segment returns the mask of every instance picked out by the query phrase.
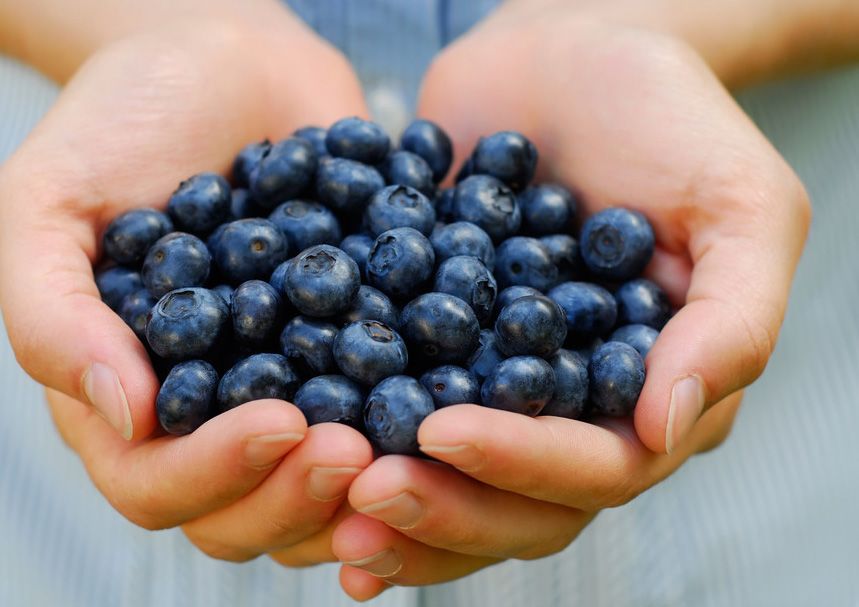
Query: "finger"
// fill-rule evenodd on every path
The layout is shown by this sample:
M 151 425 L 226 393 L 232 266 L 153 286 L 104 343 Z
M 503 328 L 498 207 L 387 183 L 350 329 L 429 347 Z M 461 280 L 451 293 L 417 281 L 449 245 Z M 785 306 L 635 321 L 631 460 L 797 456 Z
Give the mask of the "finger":
M 473 556 L 431 547 L 409 538 L 381 522 L 356 513 L 338 526 L 333 536 L 332 545 L 335 554 L 344 564 L 340 579 L 345 591 L 357 600 L 367 600 L 372 592 L 385 590 L 382 586 L 372 584 L 366 576 L 357 574 L 358 570 L 390 584 L 412 586 L 434 584 L 456 579 L 498 562 L 496 558 Z
M 376 597 L 392 586 L 392 584 L 361 569 L 350 565 L 344 565 L 340 567 L 339 579 L 341 586 L 350 597 L 360 602 L 364 602 Z
M 484 483 L 536 499 L 590 511 L 624 504 L 671 473 L 697 450 L 695 446 L 713 442 L 712 435 L 726 436 L 733 416 L 722 415 L 722 409 L 738 405 L 739 395 L 710 410 L 695 431 L 693 438 L 669 456 L 655 454 L 644 446 L 636 435 L 631 419 L 600 419 L 597 424 L 548 416 L 532 418 L 513 413 L 471 405 L 460 405 L 439 410 L 427 418 L 419 428 L 418 439 L 423 451 Z
M 298 543 L 288 547 L 270 552 L 268 556 L 278 563 L 286 567 L 294 568 L 314 566 L 321 563 L 334 562 L 338 560 L 332 551 L 331 546 L 333 534 L 340 523 L 355 512 L 345 500 L 340 503 L 336 512 L 323 528 Z
M 305 438 L 263 483 L 251 493 L 225 508 L 185 524 L 182 530 L 196 546 L 211 556 L 224 560 L 243 561 L 296 544 L 320 530 L 330 521 L 344 500 L 352 481 L 372 460 L 372 449 L 368 441 L 353 428 L 338 423 L 327 423 L 310 427 Z
M 191 434 L 180 437 L 167 436 L 142 443 L 127 443 L 119 437 L 87 406 L 52 390 L 49 400 L 54 418 L 65 439 L 80 456 L 93 482 L 115 508 L 129 520 L 147 529 L 158 529 L 172 527 L 226 506 L 249 492 L 268 476 L 276 464 L 302 440 L 307 429 L 304 417 L 297 408 L 281 401 L 267 400 L 248 403 L 213 418 Z

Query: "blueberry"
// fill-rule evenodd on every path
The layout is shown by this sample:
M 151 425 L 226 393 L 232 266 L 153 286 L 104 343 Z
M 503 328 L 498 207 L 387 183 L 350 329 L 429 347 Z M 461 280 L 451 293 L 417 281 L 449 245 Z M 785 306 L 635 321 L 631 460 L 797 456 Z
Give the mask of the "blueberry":
M 427 197 L 420 192 L 408 186 L 392 185 L 377 191 L 371 198 L 365 212 L 368 227 L 371 233 L 375 236 L 392 229 L 406 227 L 413 228 L 425 235 L 429 235 L 433 229 L 436 221 L 435 210 Z
M 423 158 L 432 170 L 433 180 L 437 183 L 442 181 L 449 170 L 452 160 L 452 144 L 448 135 L 436 124 L 427 120 L 419 119 L 414 121 L 403 131 L 400 142 L 400 147 Z
M 161 298 L 152 310 L 146 329 L 146 338 L 153 351 L 160 357 L 176 360 L 202 358 L 216 346 L 224 334 L 229 320 L 229 309 L 221 297 L 212 291 L 200 288 L 186 288 L 172 291 Z
M 613 296 L 605 289 L 595 284 L 580 282 L 565 282 L 549 291 L 548 296 L 562 308 L 566 316 L 568 331 L 571 337 L 590 338 L 605 334 L 614 327 L 617 316 L 617 307 Z
M 174 366 L 165 379 L 158 393 L 156 401 L 156 411 L 160 425 L 167 432 L 174 435 L 185 435 L 191 433 L 208 420 L 214 413 L 214 402 L 219 380 L 218 374 L 213 366 L 207 362 L 199 360 L 191 360 Z
M 105 255 L 119 264 L 134 265 L 139 264 L 144 258 L 150 247 L 160 238 L 173 231 L 173 224 L 167 215 L 154 209 L 143 208 L 129 211 L 115 218 L 108 226 L 103 237 L 103 246 Z
M 215 265 L 222 276 L 231 283 L 236 285 L 249 280 L 257 279 L 264 280 L 268 279 L 275 268 L 288 257 L 288 241 L 285 235 L 269 220 L 258 218 L 249 218 L 226 223 L 212 249 Z
M 121 266 L 114 266 L 100 271 L 95 274 L 95 281 L 102 300 L 114 311 L 119 311 L 125 298 L 145 287 L 139 272 L 133 269 Z
M 483 229 L 496 243 L 517 233 L 521 223 L 521 213 L 515 196 L 511 190 L 500 181 L 488 175 L 475 175 L 465 179 L 457 185 L 454 195 L 453 206 L 454 217 L 458 220 L 471 222 Z
M 541 291 L 546 291 L 557 283 L 558 271 L 546 246 L 535 238 L 516 236 L 503 241 L 496 250 L 496 262 L 494 274 L 501 288 L 517 285 L 529 286 Z
M 629 280 L 641 273 L 653 255 L 655 243 L 654 233 L 647 219 L 640 212 L 619 208 L 609 208 L 596 213 L 586 220 L 582 229 L 580 241 L 580 249 L 583 260 L 593 274 L 604 279 L 619 281 Z
M 419 381 L 433 398 L 436 409 L 457 404 L 480 404 L 480 385 L 474 374 L 461 367 L 450 365 L 445 365 L 433 369 L 423 374 Z
M 331 422 L 341 423 L 356 428 L 362 428 L 362 416 L 364 401 L 364 394 L 362 388 L 350 379 L 341 375 L 322 375 L 311 379 L 299 388 L 295 395 L 294 403 L 303 413 L 309 425 Z
M 521 285 L 515 285 L 501 290 L 496 299 L 495 306 L 495 312 L 496 316 L 500 314 L 501 310 L 514 301 L 522 297 L 542 295 L 542 293 L 532 287 Z
M 280 354 L 263 353 L 250 356 L 241 360 L 230 369 L 220 380 L 217 392 L 218 409 L 223 412 L 248 402 L 264 399 L 292 400 L 299 385 L 299 379 L 286 358 Z
M 251 174 L 263 157 L 271 149 L 271 142 L 267 139 L 261 142 L 248 144 L 238 153 L 234 161 L 232 170 L 233 180 L 237 187 L 247 188 L 249 186 Z
M 141 340 L 145 342 L 145 331 L 149 313 L 158 301 L 145 289 L 141 289 L 125 297 L 119 311 L 119 315 Z
M 456 189 L 454 188 L 447 188 L 436 193 L 435 204 L 437 219 L 444 222 L 450 222 L 455 221 L 454 200 Z
M 227 305 L 230 306 L 234 290 L 231 286 L 222 284 L 214 287 L 211 290 L 221 296 Z
M 666 324 L 671 315 L 671 308 L 666 292 L 653 282 L 644 278 L 635 279 L 625 283 L 616 291 L 614 296 L 617 303 L 618 313 L 618 324 L 644 324 L 659 330 Z
M 346 324 L 361 320 L 373 320 L 380 321 L 396 330 L 400 327 L 399 313 L 398 309 L 384 293 L 368 285 L 360 285 L 357 295 L 351 306 L 340 317 L 341 322 Z
M 195 175 L 186 180 L 181 182 L 178 188 L 171 196 L 168 202 L 167 210 L 177 230 L 197 234 L 208 234 L 229 217 L 231 202 L 231 190 L 228 182 L 224 177 L 215 173 L 207 172 Z
M 296 316 L 287 323 L 280 336 L 280 343 L 282 352 L 304 376 L 311 376 L 329 373 L 334 370 L 333 345 L 338 332 L 337 326 L 331 323 L 302 316 Z
M 492 372 L 495 367 L 507 357 L 497 348 L 497 339 L 494 330 L 490 329 L 485 329 L 480 332 L 479 339 L 479 344 L 476 350 L 472 353 L 467 362 L 468 368 L 480 382 L 483 382 Z
M 306 249 L 290 261 L 286 275 L 285 286 L 286 294 L 293 305 L 303 314 L 314 317 L 330 317 L 344 312 L 349 308 L 357 294 L 360 284 L 360 272 L 354 260 L 341 250 L 329 245 L 318 245 Z
M 272 286 L 265 282 L 258 280 L 251 280 L 239 285 L 232 294 L 230 306 L 233 326 L 233 334 L 238 344 L 250 347 L 263 347 L 276 339 L 281 329 L 283 322 L 283 312 L 280 295 Z
M 435 262 L 435 254 L 429 241 L 423 234 L 412 228 L 405 227 L 392 229 L 379 235 L 372 246 L 366 267 L 367 279 L 370 284 L 396 299 L 407 299 L 415 296 L 432 275 Z
M 596 413 L 616 417 L 632 415 L 645 380 L 645 366 L 639 353 L 631 346 L 625 343 L 610 341 L 599 347 L 593 352 L 588 367 L 590 387 L 590 402 Z
M 262 208 L 271 209 L 283 202 L 299 196 L 312 184 L 317 167 L 317 156 L 311 143 L 299 138 L 289 138 L 272 145 L 266 152 L 260 161 L 250 174 L 250 190 L 254 198 Z
M 382 166 L 382 172 L 388 183 L 410 187 L 420 192 L 426 196 L 433 196 L 435 189 L 432 170 L 423 158 L 411 152 L 399 150 L 394 152 L 389 155 Z
M 494 270 L 496 257 L 495 250 L 492 240 L 486 232 L 475 224 L 468 222 L 454 222 L 440 227 L 432 232 L 430 240 L 435 252 L 436 260 L 440 263 L 452 257 L 460 255 L 467 255 L 479 258 L 490 272 Z
M 311 143 L 318 157 L 321 158 L 328 155 L 328 151 L 325 142 L 327 132 L 324 128 L 316 126 L 307 126 L 298 129 L 293 133 L 293 137 L 303 139 Z
M 195 236 L 180 232 L 173 232 L 159 239 L 149 250 L 144 260 L 141 275 L 144 284 L 153 296 L 160 297 L 168 292 L 179 288 L 204 286 L 210 274 L 212 257 L 204 242 Z
M 289 303 L 286 297 L 285 284 L 287 271 L 289 267 L 289 261 L 284 261 L 275 268 L 268 280 L 269 284 L 281 295 L 287 300 L 282 303 Z
M 418 454 L 417 431 L 422 421 L 434 411 L 433 399 L 415 378 L 402 375 L 396 375 L 381 382 L 371 391 L 364 406 L 363 414 L 366 431 L 372 443 L 384 453 L 409 454 Z
M 439 267 L 435 276 L 434 291 L 449 294 L 460 298 L 470 306 L 481 324 L 488 322 L 491 318 L 498 290 L 496 280 L 480 259 L 470 256 L 456 256 L 446 259 Z
M 280 205 L 270 214 L 269 219 L 286 235 L 289 245 L 289 254 L 294 255 L 309 247 L 321 244 L 338 245 L 342 237 L 339 223 L 333 213 L 320 203 L 301 200 L 291 200 Z
M 556 384 L 554 393 L 552 398 L 541 411 L 540 415 L 549 415 L 574 419 L 580 419 L 583 415 L 587 404 L 588 394 L 588 373 L 587 360 L 575 352 L 561 349 L 548 361 L 551 365 L 555 374 Z
M 328 130 L 325 141 L 327 149 L 332 156 L 346 158 L 374 165 L 383 161 L 387 155 L 390 147 L 390 141 L 388 136 L 378 124 L 355 117 L 341 119 L 334 123 Z
M 658 336 L 659 332 L 655 329 L 649 326 L 641 324 L 630 324 L 618 328 L 610 336 L 609 341 L 617 341 L 625 343 L 636 349 L 644 360 L 654 344 Z
M 558 272 L 557 283 L 572 281 L 580 277 L 584 272 L 583 264 L 580 255 L 578 242 L 571 236 L 564 234 L 554 234 L 539 238 L 539 241 L 546 247 L 549 252 L 550 257 Z
M 559 185 L 553 184 L 542 184 L 529 187 L 519 195 L 519 203 L 522 213 L 522 231 L 527 234 L 537 236 L 568 232 L 573 229 L 577 207 L 575 199 L 569 190 Z
M 349 324 L 338 333 L 334 343 L 333 352 L 336 363 L 344 375 L 363 384 L 373 386 L 386 377 L 402 373 L 408 365 L 408 353 L 405 343 L 397 332 L 384 323 L 372 320 L 361 320 Z
M 401 319 L 403 336 L 408 344 L 413 348 L 412 353 L 418 355 L 420 359 L 431 364 L 464 362 L 478 346 L 480 329 L 477 319 L 470 306 L 461 299 L 444 293 L 426 293 L 409 302 L 403 309 Z
M 554 372 L 550 364 L 540 358 L 532 356 L 515 356 L 499 363 L 483 383 L 481 390 L 482 405 L 490 407 L 533 416 L 538 415 L 553 396 L 556 382 Z
M 563 344 L 567 335 L 567 329 L 564 313 L 554 301 L 542 295 L 519 298 L 512 302 L 501 311 L 495 324 L 498 348 L 507 356 L 522 355 L 534 355 L 549 359 Z
M 339 248 L 345 252 L 357 263 L 362 277 L 366 280 L 366 266 L 370 251 L 374 242 L 374 238 L 366 234 L 353 234 L 344 238 L 339 244 Z
M 265 212 L 256 202 L 248 190 L 246 189 L 237 188 L 232 190 L 229 216 L 227 221 L 236 221 L 234 220 L 263 216 Z
M 320 162 L 316 178 L 316 193 L 319 200 L 333 210 L 345 214 L 356 214 L 363 211 L 370 197 L 377 191 L 385 186 L 384 179 L 376 169 L 356 161 L 338 158 L 327 158 Z
M 534 145 L 520 133 L 512 131 L 501 131 L 480 140 L 472 154 L 474 174 L 490 175 L 502 181 L 509 187 L 517 191 L 524 189 L 530 183 L 536 169 L 538 154 Z

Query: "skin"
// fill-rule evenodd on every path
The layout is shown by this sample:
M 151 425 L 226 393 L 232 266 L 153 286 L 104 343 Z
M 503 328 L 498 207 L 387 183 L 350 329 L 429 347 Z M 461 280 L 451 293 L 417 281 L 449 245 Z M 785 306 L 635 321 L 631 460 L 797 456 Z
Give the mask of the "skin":
M 98 17 L 77 21 L 58 0 L 21 0 L 0 5 L 0 47 L 68 85 L 57 104 L 0 173 L 0 303 L 13 347 L 23 368 L 46 387 L 56 425 L 107 499 L 130 520 L 150 530 L 179 525 L 199 548 L 213 557 L 242 561 L 264 553 L 290 567 L 340 559 L 342 587 L 355 599 L 368 600 L 393 584 L 422 585 L 455 579 L 507 558 L 537 559 L 565 548 L 602 508 L 622 505 L 672 473 L 692 455 L 717 447 L 728 435 L 745 386 L 761 373 L 774 346 L 811 214 L 802 184 L 724 89 L 795 69 L 825 65 L 859 56 L 859 8 L 848 0 L 728 0 L 737 4 L 678 1 L 512 0 L 437 57 L 425 78 L 418 112 L 444 126 L 454 139 L 457 167 L 480 134 L 515 128 L 530 137 L 541 151 L 540 177 L 576 187 L 587 213 L 618 203 L 642 210 L 654 224 L 659 247 L 647 274 L 666 288 L 674 304 L 687 304 L 668 324 L 647 359 L 648 378 L 633 420 L 600 420 L 597 425 L 551 417 L 533 418 L 466 405 L 445 408 L 426 419 L 417 438 L 424 449 L 450 466 L 396 455 L 373 460 L 368 443 L 350 428 L 325 423 L 308 429 L 298 409 L 278 401 L 260 401 L 234 409 L 185 437 L 164 437 L 154 432 L 155 377 L 134 334 L 99 301 L 90 266 L 99 257 L 99 235 L 112 217 L 133 206 L 162 206 L 181 178 L 202 170 L 227 170 L 232 156 L 248 141 L 282 137 L 303 124 L 328 125 L 341 116 L 366 115 L 357 81 L 344 60 L 273 1 L 154 2 L 143 5 L 122 0 L 75 12 Z M 128 398 L 131 422 L 119 428 L 133 440 L 126 441 L 87 404 L 81 380 L 92 362 L 109 363 Z M 690 374 L 701 378 L 707 409 L 684 436 L 669 430 L 671 385 Z M 325 499 L 313 499 L 311 489 L 321 466 L 330 490 Z M 263 464 L 255 437 L 270 435 Z

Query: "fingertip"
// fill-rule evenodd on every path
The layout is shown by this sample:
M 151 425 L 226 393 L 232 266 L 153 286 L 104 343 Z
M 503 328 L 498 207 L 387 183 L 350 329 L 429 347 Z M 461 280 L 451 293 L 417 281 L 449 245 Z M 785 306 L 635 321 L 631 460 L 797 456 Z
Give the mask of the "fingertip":
M 429 415 L 420 425 L 418 431 L 418 441 L 420 445 L 451 444 L 470 440 L 476 430 L 493 421 L 498 421 L 495 413 L 505 413 L 477 405 L 465 404 L 445 407 L 437 410 Z
M 331 550 L 338 560 L 344 563 L 356 562 L 362 560 L 369 554 L 374 554 L 388 549 L 398 534 L 384 523 L 359 513 L 355 513 L 344 519 L 333 532 L 331 540 Z
M 339 574 L 339 580 L 344 592 L 353 599 L 360 602 L 365 602 L 378 596 L 391 586 L 381 579 L 355 567 L 348 565 L 342 565 Z

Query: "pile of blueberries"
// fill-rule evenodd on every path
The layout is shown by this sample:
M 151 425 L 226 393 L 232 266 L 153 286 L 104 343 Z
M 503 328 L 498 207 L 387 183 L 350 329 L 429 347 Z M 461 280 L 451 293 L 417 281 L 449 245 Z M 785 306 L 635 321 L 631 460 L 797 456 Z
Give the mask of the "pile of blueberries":
M 161 427 L 175 435 L 190 433 L 214 415 L 256 399 L 273 398 L 294 402 L 310 423 L 341 422 L 361 430 L 382 453 L 417 453 L 417 427 L 435 409 L 463 402 L 531 415 L 553 415 L 576 419 L 592 415 L 625 416 L 633 411 L 645 378 L 644 358 L 672 311 L 663 289 L 639 276 L 654 252 L 654 234 L 643 214 L 622 208 L 608 208 L 589 217 L 577 232 L 577 203 L 570 191 L 554 184 L 530 185 L 539 159 L 534 145 L 518 132 L 502 131 L 481 139 L 458 173 L 454 188 L 439 188 L 453 160 L 450 139 L 436 123 L 418 119 L 404 131 L 397 150 L 377 123 L 348 117 L 326 129 L 306 126 L 284 141 L 249 144 L 235 158 L 231 185 L 222 175 L 202 172 L 181 183 L 168 202 L 166 212 L 138 208 L 113 219 L 102 237 L 106 262 L 95 276 L 103 300 L 124 319 L 145 345 L 162 384 L 155 404 Z

